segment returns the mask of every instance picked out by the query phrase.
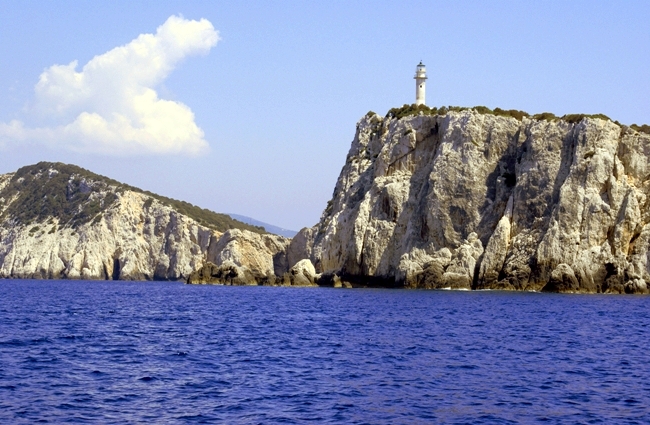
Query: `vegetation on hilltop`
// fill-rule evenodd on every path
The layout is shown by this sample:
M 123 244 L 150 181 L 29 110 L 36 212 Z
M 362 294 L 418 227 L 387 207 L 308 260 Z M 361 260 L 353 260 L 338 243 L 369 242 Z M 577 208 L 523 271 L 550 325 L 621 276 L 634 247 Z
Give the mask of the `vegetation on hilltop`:
M 458 112 L 472 109 L 480 113 L 501 116 L 509 116 L 521 120 L 525 117 L 531 116 L 525 112 L 516 110 L 503 110 L 499 108 L 492 110 L 484 106 L 477 106 L 472 108 L 455 106 L 443 106 L 439 108 L 435 107 L 432 108 L 425 105 L 406 104 L 399 108 L 391 108 L 386 115 L 386 117 L 400 119 L 404 117 L 416 115 L 446 115 L 449 111 Z
M 511 117 L 520 121 L 525 117 L 539 121 L 554 121 L 561 120 L 570 123 L 577 123 L 581 121 L 585 118 L 594 118 L 612 121 L 618 125 L 622 125 L 617 121 L 613 121 L 604 114 L 569 114 L 559 117 L 552 113 L 548 112 L 539 113 L 532 116 L 526 112 L 512 109 L 510 110 L 504 110 L 500 108 L 491 109 L 485 106 L 465 107 L 453 106 L 431 107 L 425 105 L 405 104 L 399 108 L 393 108 L 388 111 L 385 117 L 399 119 L 410 116 L 421 115 L 445 115 L 450 111 L 459 112 L 467 110 L 473 110 L 479 113 L 500 116 Z M 650 125 L 640 125 L 632 124 L 629 127 L 636 131 L 650 134 Z M 371 110 L 367 115 L 374 114 Z
M 210 228 L 222 232 L 233 228 L 244 229 L 259 233 L 266 233 L 263 227 L 249 225 L 233 219 L 229 216 L 198 207 L 186 202 L 164 197 L 91 172 L 75 165 L 59 163 L 39 162 L 41 163 L 20 168 L 12 177 L 10 182 L 0 193 L 0 220 L 13 219 L 17 223 L 27 225 L 33 222 L 41 222 L 53 217 L 57 217 L 62 226 L 75 228 L 92 220 L 99 220 L 103 211 L 118 201 L 117 193 L 122 193 L 127 190 L 145 194 Z M 145 202 L 144 208 L 149 208 L 153 202 L 151 198 Z
M 629 127 L 636 131 L 641 132 L 648 134 L 650 134 L 650 125 L 645 124 L 640 126 L 635 124 L 633 124 Z
M 536 114 L 531 117 L 532 119 L 540 121 L 542 120 L 550 122 L 560 120 L 570 123 L 577 123 L 581 121 L 585 118 L 590 118 L 601 119 L 609 121 L 612 121 L 607 115 L 601 114 L 565 114 L 564 116 L 558 117 L 554 114 L 549 112 L 543 112 L 545 113 Z M 617 121 L 613 121 L 614 123 L 621 125 Z

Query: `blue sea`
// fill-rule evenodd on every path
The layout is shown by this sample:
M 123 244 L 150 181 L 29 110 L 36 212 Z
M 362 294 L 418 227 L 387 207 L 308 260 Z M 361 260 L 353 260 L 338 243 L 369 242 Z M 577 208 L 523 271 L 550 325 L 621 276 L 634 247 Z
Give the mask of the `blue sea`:
M 124 282 L 0 280 L 0 423 L 100 423 L 104 424 L 167 423 L 287 424 L 298 423 L 394 424 L 447 423 L 452 424 L 573 423 L 650 423 L 650 296 L 572 295 L 530 293 L 262 287 L 195 286 L 166 282 Z

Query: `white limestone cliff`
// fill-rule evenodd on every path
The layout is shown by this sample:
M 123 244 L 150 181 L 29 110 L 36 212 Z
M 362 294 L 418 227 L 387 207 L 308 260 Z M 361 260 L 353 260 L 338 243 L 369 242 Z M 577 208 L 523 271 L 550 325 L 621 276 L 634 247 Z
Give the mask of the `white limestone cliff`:
M 118 195 L 119 201 L 102 215 L 100 220 L 87 223 L 77 228 L 62 228 L 58 218 L 54 217 L 45 222 L 11 227 L 3 225 L 0 229 L 0 277 L 33 278 L 126 279 L 130 280 L 153 279 L 183 279 L 201 262 L 213 238 L 219 235 L 154 200 L 145 208 L 145 201 L 150 198 L 143 194 L 127 191 Z
M 303 230 L 289 248 L 292 261 L 309 257 L 319 273 L 333 273 L 350 278 L 374 278 L 400 286 L 562 291 L 567 292 L 647 292 L 650 270 L 648 247 L 650 243 L 650 136 L 604 119 L 585 118 L 576 123 L 499 116 L 468 110 L 437 115 L 418 115 L 397 119 L 368 114 L 360 122 L 332 198 L 317 226 Z

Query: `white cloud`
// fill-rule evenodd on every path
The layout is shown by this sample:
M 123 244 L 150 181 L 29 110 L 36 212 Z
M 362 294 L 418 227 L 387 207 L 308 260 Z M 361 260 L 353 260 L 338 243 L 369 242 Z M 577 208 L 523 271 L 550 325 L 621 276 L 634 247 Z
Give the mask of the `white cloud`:
M 208 20 L 195 21 L 172 15 L 154 34 L 142 34 L 129 43 L 94 57 L 77 72 L 78 62 L 74 61 L 67 65 L 53 65 L 42 73 L 35 87 L 35 99 L 28 111 L 30 118 L 38 118 L 54 124 L 45 126 L 28 126 L 19 120 L 0 124 L 0 143 L 23 142 L 38 142 L 75 151 L 122 155 L 147 153 L 162 154 L 197 154 L 209 148 L 203 132 L 196 124 L 192 110 L 181 102 L 160 99 L 154 88 L 164 80 L 181 60 L 191 55 L 206 54 L 219 40 L 218 33 Z

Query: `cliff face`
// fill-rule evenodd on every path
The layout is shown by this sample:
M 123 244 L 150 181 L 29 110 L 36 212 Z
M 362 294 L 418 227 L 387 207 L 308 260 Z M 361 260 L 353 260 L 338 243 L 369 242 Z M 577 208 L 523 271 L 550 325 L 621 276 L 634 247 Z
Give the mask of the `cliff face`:
M 358 123 L 356 134 L 330 202 L 317 226 L 301 231 L 289 248 L 291 260 L 310 257 L 318 272 L 335 273 L 348 279 L 366 278 L 384 285 L 432 288 L 539 290 L 567 292 L 646 292 L 650 276 L 648 249 L 650 241 L 650 210 L 648 194 L 650 186 L 650 136 L 606 120 L 586 118 L 577 123 L 501 117 L 468 110 L 437 116 L 420 115 L 398 119 L 369 114 Z
M 245 229 L 232 229 L 223 233 L 214 227 L 219 224 L 211 215 L 205 215 L 206 219 L 190 217 L 157 197 L 131 189 L 73 166 L 44 163 L 22 169 L 17 172 L 0 176 L 0 278 L 62 278 L 140 280 L 186 280 L 192 271 L 198 268 L 207 260 L 219 264 L 227 260 L 262 274 L 274 271 L 274 261 L 282 265 L 289 240 L 280 236 L 256 233 Z M 189 211 L 197 208 L 180 205 Z M 200 214 L 209 214 L 199 209 Z

